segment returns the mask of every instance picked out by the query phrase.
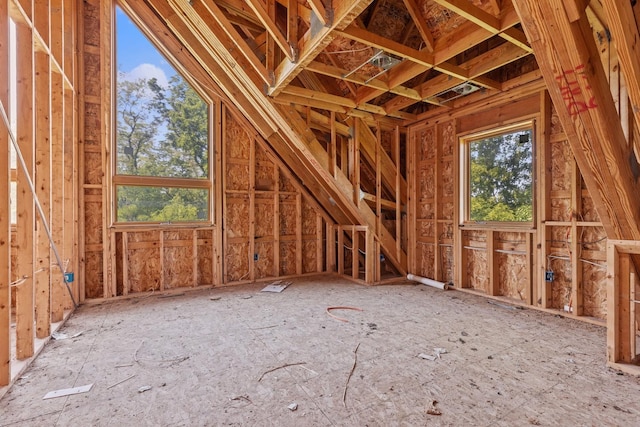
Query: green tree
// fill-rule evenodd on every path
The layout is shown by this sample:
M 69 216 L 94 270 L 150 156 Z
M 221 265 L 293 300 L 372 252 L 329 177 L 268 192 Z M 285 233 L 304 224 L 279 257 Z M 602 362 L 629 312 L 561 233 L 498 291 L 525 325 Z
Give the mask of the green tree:
M 126 175 L 164 177 L 208 178 L 208 106 L 197 93 L 179 76 L 172 77 L 167 88 L 161 87 L 156 79 L 129 81 L 120 76 L 118 80 L 117 149 L 117 173 Z M 201 189 L 135 186 L 118 186 L 117 191 L 117 221 L 185 221 L 206 220 L 208 216 L 208 191 Z
M 208 177 L 209 132 L 208 125 L 208 106 L 196 91 L 180 76 L 176 75 L 170 79 L 169 92 L 167 99 L 166 115 L 168 130 L 166 139 L 171 148 L 175 153 L 170 158 L 171 165 L 177 175 L 185 177 Z
M 531 130 L 526 130 L 500 135 L 470 142 L 470 219 L 474 221 L 532 221 L 532 185 L 531 181 L 532 161 L 532 153 Z

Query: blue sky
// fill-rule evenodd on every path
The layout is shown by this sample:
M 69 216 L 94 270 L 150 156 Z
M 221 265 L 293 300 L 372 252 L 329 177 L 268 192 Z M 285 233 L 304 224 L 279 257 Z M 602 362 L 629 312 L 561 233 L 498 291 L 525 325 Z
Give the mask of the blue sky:
M 116 36 L 117 67 L 118 71 L 124 72 L 128 78 L 135 79 L 143 77 L 146 78 L 156 77 L 161 84 L 166 82 L 175 72 L 172 66 L 121 9 L 117 6 L 116 11 L 116 24 L 117 38 Z

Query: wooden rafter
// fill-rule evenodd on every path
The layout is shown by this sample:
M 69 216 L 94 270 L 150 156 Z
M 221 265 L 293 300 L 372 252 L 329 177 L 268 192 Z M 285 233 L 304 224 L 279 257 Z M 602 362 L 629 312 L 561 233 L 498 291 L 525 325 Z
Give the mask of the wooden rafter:
M 323 25 L 327 25 L 327 11 L 322 1 L 323 0 L 307 0 L 308 4 L 315 14 L 317 18 Z
M 418 5 L 415 0 L 403 0 L 406 8 L 412 19 L 415 26 L 422 38 L 426 45 L 427 51 L 432 52 L 434 47 L 434 40 L 431 31 L 426 22 L 419 9 Z
M 631 103 L 631 111 L 633 111 L 636 127 L 640 129 L 640 47 L 638 44 L 640 40 L 640 34 L 638 28 L 638 24 L 634 18 L 634 13 L 629 1 L 615 0 L 604 1 L 604 8 L 606 12 L 608 23 L 618 55 L 622 71 L 625 77 L 629 96 Z
M 268 90 L 269 95 L 277 96 L 283 88 L 289 84 L 300 72 L 307 64 L 314 60 L 317 55 L 328 46 L 334 38 L 333 30 L 341 30 L 348 26 L 354 19 L 368 7 L 372 0 L 345 0 L 337 4 L 333 10 L 334 19 L 329 25 L 313 31 L 311 27 L 301 39 L 299 43 L 299 52 L 297 64 L 287 59 L 282 61 L 275 71 L 275 80 L 273 85 Z
M 255 71 L 267 85 L 271 82 L 270 77 L 267 70 L 245 41 L 239 35 L 231 22 L 225 16 L 217 5 L 211 0 L 200 0 L 193 3 L 193 9 L 198 13 L 202 15 L 206 15 L 212 18 L 205 21 L 210 31 L 215 32 L 221 30 L 233 41 Z M 213 24 L 212 20 L 214 20 L 219 24 L 219 29 Z
M 598 58 L 598 53 L 587 18 L 584 13 L 572 23 L 561 0 L 542 2 L 531 0 L 512 0 L 522 18 L 523 27 L 534 49 L 539 65 L 573 152 L 597 211 L 609 238 L 640 240 L 640 225 L 637 220 L 637 214 L 640 210 L 640 183 L 632 169 L 635 158 L 627 145 L 611 94 L 605 72 Z
M 268 33 L 290 61 L 294 62 L 296 61 L 294 49 L 292 47 L 291 41 L 288 42 L 277 27 L 262 4 L 260 0 L 245 0 L 248 5 L 254 12 Z
M 466 0 L 432 0 L 436 3 L 451 10 L 461 16 L 474 23 L 484 29 L 505 39 L 530 52 L 532 51 L 526 39 L 525 35 L 521 31 L 514 28 L 503 28 L 501 20 Z

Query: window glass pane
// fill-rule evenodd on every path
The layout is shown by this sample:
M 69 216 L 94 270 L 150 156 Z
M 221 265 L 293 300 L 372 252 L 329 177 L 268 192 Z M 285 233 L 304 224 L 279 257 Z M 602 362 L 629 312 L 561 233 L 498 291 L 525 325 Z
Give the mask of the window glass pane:
M 117 186 L 117 222 L 175 222 L 204 221 L 208 220 L 209 193 L 208 189 L 195 189 L 164 187 Z
M 533 220 L 532 209 L 532 129 L 526 129 L 480 139 L 469 141 L 470 221 L 503 221 L 528 222 Z
M 166 177 L 197 178 L 207 179 L 209 173 L 208 167 L 209 135 L 209 112 L 208 105 L 174 68 L 166 60 L 122 11 L 119 7 L 116 14 L 117 36 L 117 120 L 116 173 L 124 175 Z

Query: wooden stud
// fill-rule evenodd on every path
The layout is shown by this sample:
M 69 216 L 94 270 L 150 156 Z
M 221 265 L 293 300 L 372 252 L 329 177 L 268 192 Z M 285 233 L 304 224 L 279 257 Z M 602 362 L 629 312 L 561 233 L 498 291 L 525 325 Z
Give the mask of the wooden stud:
M 322 272 L 324 264 L 323 253 L 323 229 L 324 231 L 323 222 L 323 218 L 318 212 L 316 215 L 316 272 Z
M 534 288 L 534 303 L 544 308 L 550 308 L 552 304 L 552 295 L 551 282 L 546 282 L 547 257 L 549 250 L 549 242 L 551 238 L 551 228 L 545 224 L 550 219 L 551 209 L 551 199 L 550 194 L 552 182 L 551 167 L 551 143 L 550 139 L 552 107 L 548 92 L 542 90 L 541 99 L 540 118 L 537 129 L 537 138 L 535 147 L 536 153 L 536 173 L 537 179 L 536 194 L 538 242 L 539 279 Z
M 50 59 L 48 54 L 37 50 L 34 57 L 35 87 L 35 158 L 34 183 L 36 190 L 36 194 L 45 217 L 36 214 L 35 233 L 35 249 L 36 253 L 35 266 L 37 273 L 34 278 L 35 284 L 35 307 L 36 337 L 41 339 L 50 336 L 51 306 L 51 289 L 52 267 L 51 247 L 44 223 L 50 226 L 51 212 L 51 189 L 50 185 L 52 176 L 51 165 L 51 98 Z
M 402 181 L 400 158 L 400 127 L 396 126 L 394 129 L 393 150 L 393 159 L 395 166 L 396 177 L 395 196 L 395 215 L 396 221 L 395 225 L 396 253 L 396 257 L 400 258 L 402 249 L 402 212 L 401 189 L 401 179 Z
M 8 385 L 11 379 L 11 330 L 10 326 L 11 314 L 11 243 L 10 196 L 11 171 L 9 155 L 10 149 L 8 131 L 4 122 L 0 122 L 0 387 Z M 9 116 L 9 106 L 9 35 L 8 2 L 0 2 L 0 102 Z
M 255 256 L 257 255 L 255 243 L 255 224 L 256 220 L 255 213 L 256 202 L 255 187 L 256 159 L 256 145 L 257 141 L 253 139 L 250 144 L 249 157 L 249 207 L 248 248 L 249 281 L 254 281 L 256 277 Z
M 76 98 L 73 88 L 64 88 L 64 157 L 63 162 L 64 186 L 63 190 L 64 196 L 64 216 L 63 225 L 64 233 L 63 242 L 64 254 L 63 258 L 69 272 L 77 272 L 79 268 L 80 229 L 79 222 L 78 200 L 83 192 L 78 190 L 79 171 L 77 165 L 79 164 L 78 157 L 76 126 L 77 110 L 75 102 Z M 80 289 L 78 277 L 70 286 L 76 301 L 82 301 L 80 297 L 84 298 L 84 285 Z M 73 304 L 68 291 L 64 288 L 65 302 L 65 308 L 72 308 Z
M 532 246 L 533 240 L 533 234 L 526 231 L 525 236 L 526 253 L 525 268 L 525 302 L 530 305 L 534 304 L 533 303 L 533 297 L 532 286 L 534 282 L 533 279 L 533 262 L 534 252 Z
M 376 260 L 375 245 L 374 238 L 374 234 L 368 226 L 365 232 L 365 283 L 369 284 L 373 284 L 377 280 L 376 269 L 376 265 L 379 265 L 379 260 Z
M 326 272 L 337 272 L 336 259 L 336 228 L 330 222 L 325 222 L 326 228 L 326 237 L 327 235 L 326 244 Z
M 159 254 L 159 263 L 160 277 L 159 290 L 164 292 L 165 288 L 165 271 L 164 252 L 165 246 L 164 241 L 165 243 L 164 236 L 164 230 L 159 230 L 159 242 L 158 246 Z
M 34 110 L 33 39 L 31 29 L 24 24 L 16 23 L 17 79 L 17 140 L 28 171 L 19 166 L 17 173 L 17 230 L 24 230 L 16 236 L 16 245 L 18 261 L 15 276 L 25 280 L 16 287 L 16 356 L 19 361 L 31 357 L 34 352 L 34 245 L 34 227 L 35 223 L 34 200 L 27 180 L 33 176 L 34 160 Z
M 64 98 L 64 82 L 60 73 L 54 72 L 51 75 L 51 205 L 51 211 L 50 220 L 52 236 L 64 263 L 65 248 L 64 243 L 64 144 L 65 121 Z M 67 296 L 67 290 L 63 283 L 63 277 L 58 267 L 52 267 L 51 276 L 51 322 L 58 322 L 63 320 L 65 300 Z
M 302 197 L 300 191 L 296 195 L 296 256 L 296 274 L 298 275 L 302 274 L 303 268 L 303 256 L 302 227 Z
M 102 252 L 103 274 L 103 292 L 105 298 L 114 297 L 116 293 L 115 256 L 114 238 L 110 227 L 113 221 L 112 215 L 115 210 L 115 202 L 112 198 L 112 182 L 111 165 L 113 160 L 111 156 L 112 126 L 111 127 L 112 108 L 110 100 L 112 100 L 112 58 L 114 46 L 112 44 L 113 39 L 109 31 L 102 31 L 100 35 L 100 62 L 101 66 L 100 75 L 101 86 L 100 91 L 100 98 L 101 102 L 100 109 L 101 116 L 100 127 L 102 166 L 103 177 L 102 182 L 102 236 L 103 248 Z M 101 2 L 100 7 L 100 28 L 112 28 L 113 8 L 108 2 Z
M 193 228 L 192 235 L 192 258 L 193 256 L 192 265 L 192 287 L 198 287 L 198 266 L 199 262 L 198 245 L 198 230 Z
M 122 293 L 124 297 L 129 294 L 130 287 L 129 278 L 129 241 L 128 232 L 125 231 L 121 233 L 122 251 L 122 271 L 123 289 Z
M 344 275 L 345 269 L 344 271 L 345 266 L 344 235 L 345 233 L 342 226 L 336 226 L 335 228 L 338 234 L 337 239 L 337 273 L 340 275 Z
M 273 196 L 274 213 L 273 220 L 273 252 L 274 256 L 273 263 L 273 275 L 276 277 L 280 276 L 280 171 L 278 165 L 274 161 L 273 174 L 274 187 Z
M 358 232 L 355 227 L 351 227 L 351 233 L 352 255 L 352 279 L 359 279 L 359 272 L 360 250 L 359 246 L 360 236 Z
M 489 289 L 487 290 L 489 295 L 496 296 L 500 295 L 499 282 L 499 258 L 495 253 L 496 233 L 492 230 L 486 230 L 486 253 L 488 268 Z
M 579 316 L 583 315 L 584 303 L 584 289 L 582 281 L 582 264 L 580 260 L 580 250 L 581 246 L 580 239 L 580 229 L 577 224 L 578 216 L 582 210 L 582 179 L 577 165 L 575 161 L 571 161 L 571 197 L 572 209 L 570 233 L 571 277 L 571 304 L 574 315 Z
M 224 195 L 225 183 L 224 156 L 225 154 L 223 137 L 227 134 L 224 131 L 226 124 L 223 119 L 224 113 L 224 109 L 221 102 L 216 101 L 213 113 L 211 115 L 215 125 L 211 128 L 215 130 L 214 141 L 214 159 L 215 163 L 214 172 L 213 205 L 213 209 L 214 215 L 213 219 L 215 227 L 213 233 L 213 284 L 217 285 L 225 283 L 226 273 L 223 267 L 223 244 L 224 234 L 223 213 L 226 208 Z

